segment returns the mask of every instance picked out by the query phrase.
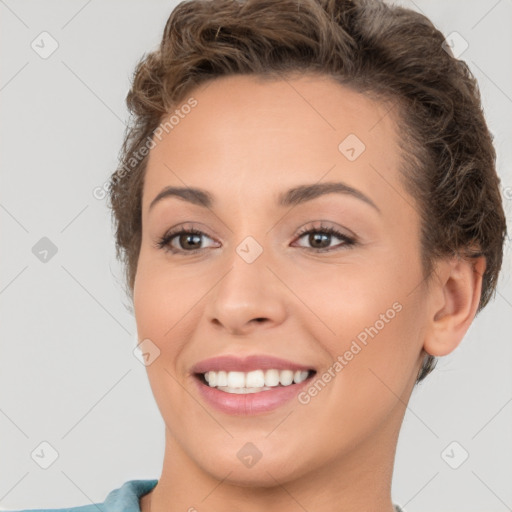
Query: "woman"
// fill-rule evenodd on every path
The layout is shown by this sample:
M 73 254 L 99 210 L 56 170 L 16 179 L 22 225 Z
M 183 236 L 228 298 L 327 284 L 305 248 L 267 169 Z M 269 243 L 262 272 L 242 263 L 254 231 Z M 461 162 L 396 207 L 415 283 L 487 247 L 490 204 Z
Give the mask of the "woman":
M 127 101 L 134 118 L 123 147 L 121 163 L 109 186 L 118 254 L 126 269 L 127 291 L 133 301 L 139 339 L 153 392 L 167 429 L 162 473 L 158 480 L 131 480 L 111 493 L 99 510 L 179 511 L 400 511 L 390 496 L 393 462 L 400 428 L 411 392 L 435 367 L 435 357 L 447 355 L 459 345 L 475 316 L 491 299 L 501 265 L 506 228 L 491 136 L 483 117 L 477 85 L 466 65 L 453 57 L 441 34 L 424 15 L 377 1 L 249 1 L 216 0 L 183 2 L 170 14 L 159 49 L 145 56 L 137 67 Z M 70 510 L 97 511 L 93 505 Z

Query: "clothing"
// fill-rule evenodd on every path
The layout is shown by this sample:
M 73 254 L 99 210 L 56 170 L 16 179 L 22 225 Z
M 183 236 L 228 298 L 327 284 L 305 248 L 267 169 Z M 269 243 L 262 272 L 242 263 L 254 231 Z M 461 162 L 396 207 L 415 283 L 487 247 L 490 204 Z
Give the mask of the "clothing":
M 12 511 L 15 512 L 106 512 L 140 512 L 139 499 L 143 496 L 151 491 L 157 484 L 159 480 L 131 480 L 124 483 L 121 487 L 110 492 L 103 503 L 92 504 L 80 506 L 55 509 L 28 509 L 21 511 Z
M 143 496 L 151 491 L 157 484 L 159 480 L 131 480 L 124 483 L 121 487 L 110 492 L 103 503 L 56 509 L 28 509 L 21 511 L 11 511 L 14 512 L 140 512 L 139 499 Z M 396 512 L 406 512 L 397 505 L 395 505 Z

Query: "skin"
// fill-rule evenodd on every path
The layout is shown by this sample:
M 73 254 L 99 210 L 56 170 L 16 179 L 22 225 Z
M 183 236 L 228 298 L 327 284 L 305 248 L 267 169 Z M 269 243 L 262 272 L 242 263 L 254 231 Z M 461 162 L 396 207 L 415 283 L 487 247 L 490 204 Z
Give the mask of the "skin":
M 134 307 L 139 339 L 151 339 L 161 353 L 147 368 L 149 381 L 166 426 L 163 468 L 157 487 L 140 500 L 142 511 L 241 511 L 392 511 L 391 484 L 394 457 L 400 426 L 425 353 L 442 357 L 457 348 L 476 313 L 485 263 L 481 258 L 473 265 L 458 258 L 439 260 L 428 287 L 420 263 L 420 222 L 416 204 L 399 180 L 399 135 L 388 108 L 321 75 L 306 75 L 264 82 L 253 76 L 221 77 L 191 92 L 198 103 L 150 152 L 142 204 L 143 235 L 134 289 Z M 274 411 L 252 416 L 233 416 L 213 409 L 201 399 L 189 372 L 193 363 L 220 354 L 269 354 L 313 367 L 322 376 L 349 349 L 354 339 L 397 302 L 403 307 L 307 405 L 294 399 Z M 277 206 L 277 194 L 295 186 L 329 181 L 343 182 L 367 195 L 381 212 L 352 195 L 331 193 L 290 208 Z M 208 209 L 174 197 L 163 199 L 149 212 L 149 203 L 168 185 L 201 187 L 214 195 L 215 205 Z M 183 252 L 176 255 L 154 246 L 170 228 L 185 225 L 205 232 L 192 255 L 176 236 L 172 244 Z M 319 252 L 310 236 L 297 237 L 300 228 L 318 228 L 320 222 L 358 240 L 350 248 L 334 235 L 324 242 L 331 252 Z M 348 134 L 356 134 L 367 148 L 355 161 L 349 161 L 337 148 Z M 249 265 L 235 250 L 248 235 L 261 245 L 263 253 Z M 247 442 L 255 444 L 263 456 L 249 469 L 236 456 Z

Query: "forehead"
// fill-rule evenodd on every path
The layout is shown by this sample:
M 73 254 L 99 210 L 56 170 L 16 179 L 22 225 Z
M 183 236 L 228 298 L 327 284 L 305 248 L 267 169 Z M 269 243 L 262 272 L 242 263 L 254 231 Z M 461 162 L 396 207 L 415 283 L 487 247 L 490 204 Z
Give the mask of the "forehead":
M 194 89 L 175 110 L 171 124 L 168 116 L 163 118 L 159 136 L 153 138 L 156 145 L 150 151 L 144 190 L 143 207 L 166 185 L 199 186 L 220 194 L 227 189 L 231 193 L 249 189 L 277 197 L 277 191 L 299 183 L 320 181 L 327 172 L 329 179 L 343 179 L 353 185 L 364 188 L 371 194 L 383 185 L 382 173 L 390 180 L 396 180 L 396 170 L 401 162 L 395 124 L 390 113 L 390 105 L 373 100 L 325 76 L 309 75 L 293 78 L 264 80 L 257 76 L 237 75 L 215 79 Z

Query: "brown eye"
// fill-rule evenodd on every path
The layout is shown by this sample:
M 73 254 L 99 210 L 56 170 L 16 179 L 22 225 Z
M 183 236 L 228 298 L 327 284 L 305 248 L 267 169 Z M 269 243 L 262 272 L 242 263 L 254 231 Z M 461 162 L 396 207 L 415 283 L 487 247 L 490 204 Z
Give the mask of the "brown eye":
M 194 229 L 179 229 L 181 230 L 168 233 L 161 238 L 157 243 L 157 247 L 175 253 L 193 253 L 202 249 L 201 244 L 204 237 L 212 239 L 201 231 Z
M 336 250 L 339 248 L 354 246 L 355 240 L 340 232 L 334 228 L 330 227 L 322 227 L 320 228 L 315 228 L 302 231 L 299 235 L 299 239 L 307 237 L 307 241 L 310 245 L 310 247 L 300 246 L 302 247 L 319 252 L 324 252 Z M 329 247 L 334 237 L 342 241 L 335 246 Z
M 200 248 L 201 242 L 201 235 L 193 233 L 192 234 L 188 233 L 184 233 L 177 235 L 178 244 L 180 248 L 189 249 L 196 249 Z

